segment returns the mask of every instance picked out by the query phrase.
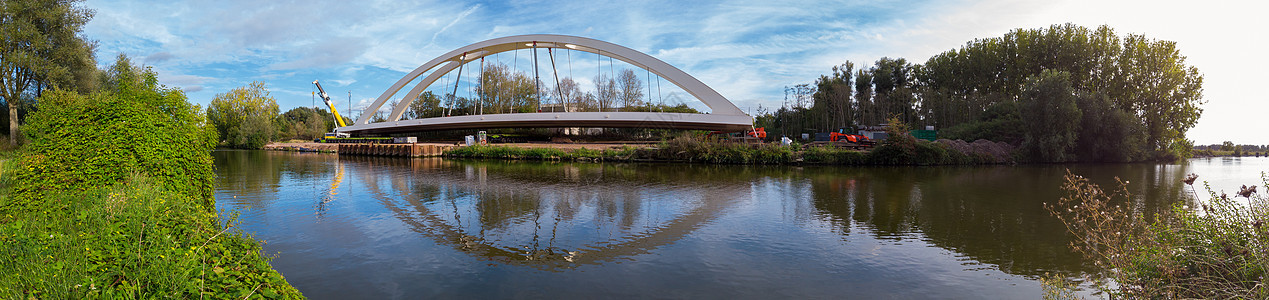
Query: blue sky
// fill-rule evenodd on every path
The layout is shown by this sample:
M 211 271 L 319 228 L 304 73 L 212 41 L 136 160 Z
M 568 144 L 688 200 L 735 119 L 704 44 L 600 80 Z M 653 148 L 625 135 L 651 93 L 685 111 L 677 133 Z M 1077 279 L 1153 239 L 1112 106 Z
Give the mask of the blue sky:
M 1268 6 L 1251 1 L 1107 1 L 1085 0 L 1026 1 L 989 0 L 939 1 L 544 1 L 481 2 L 477 1 L 133 1 L 87 0 L 84 5 L 97 12 L 85 29 L 85 36 L 99 42 L 98 60 L 108 65 L 121 52 L 157 70 L 162 84 L 184 88 L 192 102 L 205 106 L 216 94 L 257 81 L 265 81 L 282 109 L 311 105 L 312 80 L 320 78 L 341 109 L 348 106 L 348 92 L 355 110 L 366 105 L 407 72 L 450 50 L 490 38 L 537 33 L 574 35 L 603 40 L 644 52 L 688 72 L 749 112 L 759 105 L 779 108 L 785 86 L 811 82 L 845 60 L 866 65 L 884 56 L 902 57 L 919 64 L 935 54 L 958 47 L 975 38 L 999 36 L 1013 28 L 1033 28 L 1068 22 L 1090 27 L 1107 24 L 1121 33 L 1141 33 L 1153 38 L 1177 41 L 1183 55 L 1205 75 L 1205 113 L 1188 137 L 1203 145 L 1229 140 L 1246 144 L 1269 144 L 1268 98 L 1261 87 L 1269 80 L 1269 60 L 1264 59 L 1264 50 L 1269 48 L 1269 24 L 1260 14 Z M 585 69 L 585 62 L 571 62 L 578 69 Z M 586 75 L 576 75 L 586 88 Z

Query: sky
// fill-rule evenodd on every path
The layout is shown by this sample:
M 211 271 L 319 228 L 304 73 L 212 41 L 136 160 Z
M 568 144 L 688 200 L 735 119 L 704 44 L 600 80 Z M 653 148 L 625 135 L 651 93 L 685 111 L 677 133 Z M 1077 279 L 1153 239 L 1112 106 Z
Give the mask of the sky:
M 900 57 L 919 64 L 933 55 L 959 47 L 976 38 L 998 37 L 1015 28 L 1039 28 L 1067 22 L 1091 28 L 1105 24 L 1120 34 L 1142 34 L 1155 39 L 1175 41 L 1187 64 L 1197 67 L 1204 76 L 1204 113 L 1187 137 L 1201 145 L 1232 141 L 1239 144 L 1269 144 L 1269 98 L 1262 89 L 1268 82 L 1269 21 L 1262 14 L 1269 6 L 1256 1 L 965 0 L 943 1 L 531 1 L 411 1 L 389 0 L 347 1 L 255 1 L 243 0 L 149 1 L 88 0 L 83 5 L 96 11 L 83 35 L 98 42 L 97 56 L 100 65 L 111 64 L 120 53 L 157 70 L 161 84 L 184 89 L 191 102 L 205 106 L 217 94 L 263 80 L 283 111 L 313 104 L 313 79 L 320 79 L 339 109 L 361 110 L 409 71 L 446 52 L 487 39 L 524 34 L 561 34 L 592 38 L 628 47 L 665 61 L 704 82 L 747 112 L 781 106 L 786 86 L 812 82 L 847 60 L 866 66 L 882 57 Z M 578 80 L 586 88 L 585 74 Z

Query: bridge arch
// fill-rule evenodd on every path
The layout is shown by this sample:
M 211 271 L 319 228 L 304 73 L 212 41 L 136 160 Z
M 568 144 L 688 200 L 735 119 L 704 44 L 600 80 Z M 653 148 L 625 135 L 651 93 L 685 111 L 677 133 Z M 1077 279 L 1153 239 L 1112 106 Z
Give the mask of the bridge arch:
M 601 117 L 610 121 L 627 120 L 624 126 L 635 123 L 669 119 L 685 124 L 703 124 L 702 128 L 724 128 L 733 129 L 752 125 L 753 119 L 716 91 L 679 69 L 647 54 L 622 46 L 594 39 L 563 35 L 536 34 L 496 38 L 461 47 L 433 59 L 415 69 L 392 85 L 368 107 L 365 111 L 377 111 L 390 99 L 408 84 L 429 71 L 434 71 L 406 93 L 403 99 L 414 99 L 424 90 L 447 73 L 467 62 L 498 53 L 533 48 L 551 48 L 576 50 L 613 58 L 647 70 L 672 83 L 701 101 L 712 110 L 711 116 L 701 117 L 684 114 L 626 112 L 595 113 L 591 112 L 552 113 L 557 121 L 574 120 L 567 117 L 560 119 L 561 114 L 584 119 L 593 119 Z M 387 121 L 373 124 L 369 123 L 374 114 L 364 114 L 351 125 L 336 130 L 350 132 L 388 132 L 392 126 L 407 126 L 411 124 L 400 124 L 402 116 L 412 101 L 403 100 L 395 105 Z M 451 128 L 473 127 L 482 122 L 489 123 L 484 116 L 465 126 L 461 124 Z M 540 117 L 522 117 L 514 119 L 535 119 L 552 120 Z M 491 120 L 512 119 L 507 117 L 491 117 Z M 509 120 L 502 124 L 512 124 Z M 549 122 L 537 122 L 544 125 Z

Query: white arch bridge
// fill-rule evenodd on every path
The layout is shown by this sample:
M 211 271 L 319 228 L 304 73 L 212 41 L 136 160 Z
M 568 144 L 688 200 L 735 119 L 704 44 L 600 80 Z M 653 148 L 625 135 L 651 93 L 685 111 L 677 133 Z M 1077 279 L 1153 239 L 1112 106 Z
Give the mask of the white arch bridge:
M 742 131 L 752 127 L 753 119 L 713 89 L 686 73 L 656 58 L 629 48 L 606 42 L 582 37 L 559 35 L 520 35 L 487 40 L 453 50 L 420 66 L 396 82 L 364 110 L 370 112 L 378 111 L 386 102 L 408 84 L 429 71 L 434 71 L 418 83 L 395 105 L 386 121 L 370 123 L 373 113 L 365 113 L 351 125 L 337 128 L 336 131 L 354 134 L 371 134 L 457 129 L 543 127 L 654 128 Z M 710 114 L 649 112 L 548 112 L 469 115 L 400 120 L 410 104 L 420 93 L 447 73 L 468 62 L 497 53 L 533 48 L 569 49 L 593 53 L 613 58 L 647 70 L 665 79 L 700 100 L 712 110 Z

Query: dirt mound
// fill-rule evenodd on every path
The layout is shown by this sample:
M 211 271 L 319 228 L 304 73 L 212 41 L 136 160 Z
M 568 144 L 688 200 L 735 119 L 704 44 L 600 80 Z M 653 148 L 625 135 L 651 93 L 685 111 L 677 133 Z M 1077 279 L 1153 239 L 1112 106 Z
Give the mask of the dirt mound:
M 976 140 L 971 143 L 960 140 L 939 139 L 936 142 L 944 144 L 957 151 L 968 156 L 984 156 L 991 157 L 997 163 L 1006 163 L 1013 162 L 1012 154 L 1014 147 L 1008 143 L 1000 142 L 994 142 L 982 139 Z

